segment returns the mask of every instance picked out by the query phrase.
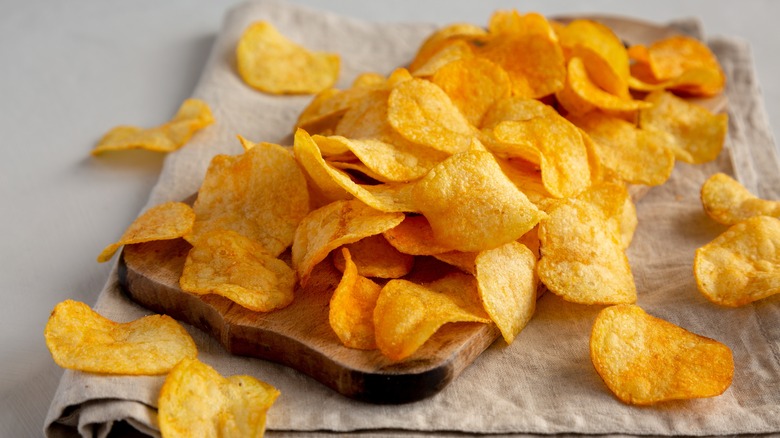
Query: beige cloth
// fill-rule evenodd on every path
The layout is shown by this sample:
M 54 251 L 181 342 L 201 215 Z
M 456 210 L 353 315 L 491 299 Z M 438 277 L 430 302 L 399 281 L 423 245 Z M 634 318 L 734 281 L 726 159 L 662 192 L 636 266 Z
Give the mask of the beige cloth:
M 738 309 L 723 309 L 710 304 L 697 292 L 692 273 L 693 251 L 725 229 L 705 217 L 698 200 L 699 187 L 708 175 L 720 170 L 736 174 L 746 186 L 760 196 L 780 199 L 780 168 L 753 70 L 749 46 L 740 40 L 714 39 L 709 41 L 723 64 L 729 79 L 728 95 L 730 121 L 727 148 L 716 162 L 698 166 L 678 164 L 670 182 L 651 191 L 638 205 L 640 224 L 629 252 L 639 293 L 638 303 L 650 313 L 727 344 L 733 350 L 736 370 L 732 386 L 720 397 L 637 408 L 619 403 L 608 391 L 590 364 L 588 349 L 589 330 L 599 308 L 569 304 L 548 293 L 539 302 L 535 318 L 510 347 L 498 340 L 440 394 L 420 402 L 397 406 L 378 406 L 351 401 L 293 370 L 260 360 L 230 355 L 208 335 L 188 326 L 199 347 L 199 358 L 225 374 L 250 374 L 273 384 L 283 393 L 268 415 L 268 429 L 286 435 L 304 431 L 359 431 L 361 435 L 436 432 L 559 434 L 707 435 L 780 432 L 780 296 Z M 243 4 L 229 13 L 194 96 L 208 101 L 215 113 L 217 123 L 195 136 L 191 144 L 167 157 L 159 182 L 151 194 L 148 206 L 169 200 L 181 200 L 197 190 L 210 158 L 217 153 L 240 153 L 236 133 L 253 140 L 288 144 L 294 119 L 311 97 L 277 97 L 256 92 L 245 86 L 233 71 L 235 42 L 246 25 L 258 19 L 270 20 L 287 36 L 311 48 L 339 52 L 343 59 L 340 87 L 347 86 L 359 71 L 387 72 L 408 61 L 423 38 L 433 29 L 433 25 L 377 24 L 357 21 L 270 1 Z M 49 436 L 106 436 L 117 424 L 153 435 L 157 434 L 155 405 L 163 377 L 108 377 L 65 371 L 44 426 Z M 103 315 L 122 322 L 150 313 L 130 301 L 119 290 L 115 269 L 95 307 Z M 685 22 L 686 30 L 696 32 L 695 23 Z

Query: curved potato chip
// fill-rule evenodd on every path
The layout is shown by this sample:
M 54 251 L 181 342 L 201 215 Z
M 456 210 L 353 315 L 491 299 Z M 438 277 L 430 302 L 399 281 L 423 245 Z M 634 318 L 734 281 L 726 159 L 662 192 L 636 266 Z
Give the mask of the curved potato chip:
M 56 305 L 46 325 L 44 333 L 46 344 L 55 362 L 60 367 L 94 373 L 133 375 L 155 375 L 167 373 L 182 359 L 197 357 L 196 345 L 188 333 L 178 322 L 166 315 L 151 315 L 126 323 L 118 323 L 110 320 L 93 311 L 89 306 L 81 302 L 66 300 Z
M 701 189 L 701 199 L 703 207 L 708 216 L 714 220 L 725 225 L 732 225 L 749 218 L 762 215 L 780 218 L 780 201 L 767 200 L 756 197 L 741 184 L 730 176 L 718 172 L 707 179 Z
M 590 185 L 590 167 L 588 153 L 580 131 L 570 122 L 558 114 L 519 121 L 506 121 L 498 124 L 493 131 L 499 145 L 491 144 L 493 152 L 499 155 L 521 158 L 540 165 L 543 184 L 548 193 L 556 197 L 576 196 Z
M 444 253 L 452 250 L 452 248 L 436 241 L 433 230 L 425 216 L 416 215 L 418 216 L 406 216 L 404 220 L 398 225 L 384 232 L 383 234 L 389 244 L 396 248 L 401 253 L 412 255 L 432 255 Z
M 693 70 L 708 70 L 713 73 L 708 82 L 700 83 L 698 87 L 708 95 L 713 95 L 721 92 L 725 84 L 725 78 L 717 59 L 708 47 L 697 39 L 686 36 L 679 35 L 656 41 L 647 48 L 647 61 L 654 78 L 659 81 L 663 81 L 677 78 Z
M 597 207 L 602 212 L 609 222 L 612 222 L 620 232 L 622 244 L 624 249 L 629 247 L 638 223 L 636 209 L 628 190 L 624 184 L 612 182 L 602 182 L 594 185 L 588 190 L 577 197 Z
M 341 252 L 344 263 L 343 275 L 330 300 L 329 307 L 329 324 L 343 344 L 350 348 L 369 350 L 377 348 L 375 339 L 373 317 L 374 309 L 382 287 L 358 273 L 358 268 L 353 262 L 348 249 L 343 248 Z
M 97 258 L 97 262 L 105 262 L 111 259 L 114 253 L 123 245 L 140 243 L 159 240 L 169 240 L 185 236 L 192 230 L 195 219 L 195 214 L 189 205 L 178 202 L 168 202 L 150 208 L 136 219 L 127 229 L 118 241 L 105 247 Z
M 515 338 L 527 324 L 530 320 L 535 310 L 537 295 L 536 257 L 529 249 L 519 242 L 510 242 L 497 248 L 480 252 L 475 258 L 475 276 L 477 280 L 479 294 L 486 311 L 501 332 L 503 337 L 507 344 L 511 344 Z
M 472 57 L 451 62 L 438 69 L 431 78 L 431 82 L 439 86 L 450 98 L 454 104 L 472 125 L 479 126 L 484 115 L 494 103 L 509 96 L 511 89 L 511 84 L 508 74 L 498 65 L 486 59 Z
M 634 184 L 642 184 L 652 186 L 663 184 L 671 175 L 675 162 L 675 155 L 671 149 L 652 141 L 653 137 L 643 133 L 633 124 L 621 119 L 598 112 L 591 112 L 581 116 L 570 115 L 569 120 L 587 133 L 594 142 L 595 151 L 602 166 L 615 174 L 621 180 Z
M 414 143 L 421 144 L 448 153 L 454 153 L 467 150 L 476 131 L 455 105 L 447 94 L 438 85 L 423 79 L 417 78 L 400 83 L 389 94 L 387 115 L 389 123 L 401 136 Z
M 699 291 L 712 302 L 724 306 L 737 307 L 780 293 L 780 219 L 766 216 L 756 216 L 738 223 L 710 242 L 697 250 L 694 259 L 694 272 Z
M 119 126 L 114 128 L 102 137 L 91 153 L 97 155 L 107 151 L 135 149 L 144 149 L 159 152 L 171 152 L 180 148 L 189 141 L 194 133 L 212 124 L 214 119 L 208 104 L 198 99 L 187 99 L 181 105 L 173 119 L 158 127 L 146 129 L 132 126 Z
M 434 258 L 451 266 L 455 267 L 468 274 L 475 275 L 476 271 L 476 257 L 481 253 L 478 252 L 448 251 L 446 252 L 432 255 Z
M 544 215 L 507 178 L 491 154 L 483 151 L 468 151 L 451 156 L 431 170 L 428 175 L 414 186 L 412 195 L 414 204 L 430 223 L 437 241 L 454 249 L 468 252 L 494 248 L 518 238 L 535 226 Z
M 454 23 L 441 28 L 432 33 L 421 45 L 417 53 L 409 66 L 409 71 L 416 72 L 434 56 L 439 52 L 445 49 L 451 44 L 471 38 L 478 38 L 487 35 L 487 31 L 481 27 L 468 23 Z
M 552 197 L 544 185 L 542 177 L 541 170 L 531 163 L 521 159 L 496 159 L 499 165 L 504 173 L 515 186 L 528 197 L 529 200 L 537 206 L 546 199 Z
M 723 147 L 728 127 L 728 116 L 724 114 L 713 114 L 705 108 L 685 100 L 665 91 L 656 91 L 646 96 L 645 100 L 653 105 L 640 111 L 639 126 L 643 129 L 666 133 L 667 146 L 674 151 L 677 159 L 692 164 L 699 164 L 714 160 L 719 154 Z
M 285 262 L 268 253 L 263 245 L 231 230 L 216 229 L 203 234 L 195 241 L 185 261 L 179 283 L 182 290 L 199 295 L 216 294 L 224 297 L 247 309 L 258 312 L 267 312 L 285 307 L 292 302 L 295 285 L 295 273 Z
M 293 266 L 297 272 L 301 285 L 305 285 L 314 266 L 327 257 L 331 250 L 343 245 L 355 242 L 363 238 L 379 234 L 394 227 L 403 221 L 404 213 L 385 213 L 370 207 L 358 200 L 333 202 L 312 212 L 301 221 L 295 233 L 295 239 L 292 246 L 292 260 Z
M 401 278 L 411 271 L 415 257 L 411 255 L 402 253 L 392 246 L 383 235 L 374 235 L 362 239 L 356 242 L 345 245 L 344 248 L 349 250 L 353 262 L 360 276 L 378 278 Z M 342 252 L 337 251 L 332 253 L 334 265 L 340 272 L 345 272 L 345 260 Z
M 212 159 L 193 207 L 196 217 L 192 233 L 187 239 L 193 242 L 199 235 L 218 229 L 232 230 L 258 242 L 273 256 L 278 256 L 290 245 L 298 222 L 309 212 L 309 194 L 305 177 L 289 150 L 276 144 L 259 143 L 238 156 L 218 155 Z
M 607 111 L 633 111 L 650 107 L 651 103 L 639 100 L 635 100 L 629 95 L 620 96 L 609 93 L 595 84 L 588 74 L 583 59 L 579 57 L 573 57 L 568 61 L 565 85 L 556 96 L 560 104 L 570 113 L 581 115 L 597 108 Z
M 332 86 L 338 78 L 341 58 L 336 54 L 310 51 L 286 38 L 269 22 L 259 21 L 248 26 L 240 38 L 236 48 L 236 59 L 239 75 L 250 86 L 264 92 L 276 94 L 296 94 L 317 93 Z
M 558 39 L 556 32 L 552 29 L 551 24 L 543 15 L 533 12 L 521 14 L 515 9 L 509 10 L 497 10 L 491 16 L 488 23 L 488 30 L 491 35 L 526 35 L 531 34 L 540 35 L 555 41 Z
M 549 290 L 568 301 L 584 304 L 612 304 L 635 303 L 637 296 L 634 280 L 618 227 L 606 218 L 600 208 L 588 202 L 572 198 L 554 201 L 547 211 L 548 217 L 540 222 L 539 231 L 542 257 L 537 267 L 539 277 Z
M 422 65 L 418 68 L 412 71 L 414 77 L 428 77 L 432 76 L 439 70 L 448 64 L 460 60 L 474 58 L 473 50 L 470 44 L 464 40 L 457 39 L 453 39 L 433 55 Z
M 484 129 L 492 129 L 501 122 L 506 121 L 522 121 L 531 119 L 537 117 L 551 116 L 553 114 L 557 115 L 557 111 L 552 107 L 538 100 L 514 97 L 509 97 L 498 101 L 487 111 L 482 120 L 480 127 Z
M 274 387 L 251 376 L 245 375 L 237 375 L 226 378 L 209 366 L 195 359 L 188 359 L 179 363 L 166 378 L 158 399 L 158 418 L 161 434 L 167 438 L 182 438 L 199 436 L 244 437 L 263 437 L 266 423 L 266 413 L 281 393 Z
M 472 276 L 465 274 L 452 274 L 426 286 L 420 285 L 401 279 L 390 280 L 382 289 L 376 304 L 373 317 L 375 329 L 376 343 L 380 351 L 392 361 L 400 361 L 410 356 L 416 351 L 443 325 L 450 322 L 474 322 L 487 323 L 491 321 L 479 305 L 476 283 Z
M 590 340 L 590 354 L 593 365 L 609 389 L 624 403 L 638 405 L 649 405 L 664 401 L 719 396 L 730 386 L 733 377 L 734 365 L 731 350 L 724 344 L 690 332 L 676 325 L 648 314 L 637 305 L 617 305 L 605 308 L 598 315 L 592 329 Z

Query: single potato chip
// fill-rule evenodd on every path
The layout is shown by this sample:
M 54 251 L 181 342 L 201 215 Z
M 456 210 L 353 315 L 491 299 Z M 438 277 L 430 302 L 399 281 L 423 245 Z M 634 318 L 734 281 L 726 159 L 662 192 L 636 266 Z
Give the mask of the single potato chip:
M 127 229 L 118 241 L 105 247 L 96 260 L 101 263 L 110 260 L 115 252 L 123 245 L 140 243 L 159 240 L 168 240 L 183 237 L 192 231 L 195 218 L 195 214 L 189 205 L 178 202 L 167 202 L 150 208 L 136 219 Z
M 495 248 L 518 238 L 537 224 L 544 216 L 504 174 L 490 152 L 474 150 L 454 155 L 433 168 L 426 177 L 419 181 L 413 188 L 413 203 L 427 219 L 438 242 L 457 250 L 468 252 Z
M 780 201 L 762 199 L 755 196 L 740 183 L 728 175 L 721 173 L 716 173 L 706 180 L 701 189 L 701 199 L 704 210 L 713 220 L 726 225 L 732 225 L 749 218 L 762 215 L 780 218 Z
M 192 233 L 187 239 L 192 242 L 200 235 L 219 229 L 232 230 L 262 244 L 266 252 L 274 256 L 281 254 L 291 243 L 297 224 L 309 211 L 309 194 L 305 177 L 289 149 L 270 143 L 258 143 L 238 156 L 218 155 L 212 159 L 193 207 L 196 218 Z
M 247 375 L 236 375 L 225 378 L 212 368 L 196 359 L 188 359 L 180 362 L 165 379 L 158 400 L 158 419 L 161 433 L 165 438 L 206 437 L 262 437 L 265 430 L 267 412 L 281 393 L 269 384 Z
M 688 91 L 695 91 L 697 95 L 711 96 L 722 92 L 725 85 L 725 78 L 717 59 L 708 47 L 700 41 L 694 38 L 686 36 L 675 36 L 654 42 L 647 48 L 647 62 L 655 80 L 660 81 L 677 79 L 692 71 L 698 70 L 710 72 L 704 81 L 692 81 L 688 84 L 676 84 L 675 88 L 685 92 L 687 87 L 679 85 L 687 85 Z
M 694 273 L 699 291 L 711 301 L 717 304 L 730 307 L 738 307 L 780 293 L 780 219 L 766 216 L 756 216 L 738 223 L 710 242 L 697 250 L 694 259 Z
M 451 45 L 463 41 L 467 41 L 473 38 L 479 38 L 487 35 L 487 31 L 483 28 L 470 23 L 454 23 L 441 28 L 432 33 L 421 45 L 415 57 L 409 66 L 409 71 L 416 73 L 437 54 Z
M 376 349 L 373 318 L 374 309 L 382 287 L 359 273 L 358 268 L 352 260 L 350 252 L 347 248 L 342 248 L 341 252 L 344 263 L 343 275 L 331 298 L 329 305 L 329 324 L 343 344 L 350 348 L 369 350 Z
M 292 246 L 292 260 L 293 266 L 297 272 L 301 285 L 305 286 L 315 265 L 325 259 L 332 250 L 340 246 L 358 241 L 366 237 L 380 234 L 402 222 L 405 217 L 403 213 L 386 213 L 375 209 L 358 200 L 336 201 L 313 211 L 300 222 L 295 234 L 295 239 Z
M 501 332 L 503 337 L 507 344 L 511 344 L 515 338 L 529 322 L 534 313 L 536 304 L 538 279 L 535 272 L 537 257 L 523 244 L 516 242 L 510 242 L 495 249 L 480 252 L 475 259 L 475 276 L 477 280 L 479 294 L 486 311 Z
M 213 294 L 222 296 L 247 309 L 258 312 L 267 312 L 285 307 L 292 302 L 295 285 L 295 273 L 285 262 L 268 253 L 263 245 L 231 230 L 216 229 L 200 235 L 187 256 L 179 282 L 181 290 L 198 295 Z
M 433 230 L 425 216 L 417 215 L 408 215 L 400 224 L 384 232 L 383 234 L 389 244 L 396 248 L 401 253 L 412 255 L 434 255 L 452 251 L 452 248 L 436 241 Z
M 92 155 L 98 155 L 107 151 L 135 149 L 144 149 L 159 152 L 171 152 L 180 148 L 189 141 L 194 133 L 212 124 L 214 120 L 212 113 L 207 103 L 198 99 L 186 99 L 172 120 L 158 127 L 145 129 L 133 126 L 119 126 L 114 128 L 102 137 L 92 151 Z
M 511 90 L 511 84 L 508 74 L 498 65 L 486 59 L 470 57 L 448 63 L 436 71 L 431 78 L 431 82 L 437 85 L 449 96 L 453 103 L 473 126 L 480 126 L 483 116 L 496 102 L 509 97 Z
M 590 340 L 590 354 L 593 365 L 611 392 L 624 403 L 636 405 L 649 405 L 665 401 L 710 397 L 722 394 L 731 384 L 734 371 L 734 365 L 731 350 L 724 344 L 690 332 L 669 322 L 649 315 L 638 306 L 624 304 L 605 308 L 598 315 L 592 329 Z
M 55 362 L 62 367 L 91 373 L 133 375 L 156 375 L 168 373 L 180 360 L 197 357 L 196 345 L 188 333 L 178 322 L 166 315 L 151 315 L 126 323 L 118 323 L 107 319 L 94 311 L 84 303 L 72 300 L 66 300 L 56 305 L 45 327 L 44 334 L 47 346 Z
M 383 235 L 374 235 L 346 245 L 342 248 L 348 249 L 352 257 L 352 263 L 356 265 L 359 275 L 366 277 L 379 278 L 401 278 L 411 271 L 414 261 L 414 256 L 402 253 L 392 246 Z M 334 251 L 332 256 L 335 268 L 344 273 L 347 265 L 341 251 Z
M 480 306 L 475 278 L 466 274 L 451 274 L 426 286 L 420 285 L 401 279 L 391 280 L 382 288 L 374 310 L 374 320 L 376 343 L 380 351 L 392 361 L 400 361 L 412 355 L 443 325 L 450 322 L 472 322 L 489 323 L 490 320 Z
M 636 288 L 620 231 L 616 224 L 608 220 L 600 208 L 586 201 L 572 198 L 561 200 L 555 200 L 547 210 L 548 217 L 540 222 L 539 231 L 542 257 L 537 267 L 539 278 L 549 290 L 568 301 L 584 304 L 617 304 L 634 303 L 637 297 Z
M 244 31 L 236 47 L 236 59 L 239 75 L 250 86 L 264 92 L 275 94 L 300 94 L 317 93 L 332 86 L 338 78 L 341 58 L 336 54 L 321 52 L 313 52 L 291 41 L 284 36 L 269 22 L 260 21 L 252 24 Z
M 669 92 L 657 91 L 646 96 L 645 101 L 652 103 L 652 107 L 644 109 L 640 112 L 639 125 L 642 129 L 664 133 L 667 144 L 675 153 L 677 159 L 692 164 L 699 164 L 714 160 L 720 153 L 724 144 L 728 127 L 728 116 L 724 114 L 713 114 L 705 108 L 678 97 Z
M 570 113 L 581 115 L 596 109 L 608 111 L 633 111 L 650 107 L 651 103 L 634 99 L 629 95 L 620 96 L 612 94 L 600 88 L 589 76 L 582 57 L 573 57 L 568 61 L 565 85 L 556 96 L 560 104 Z

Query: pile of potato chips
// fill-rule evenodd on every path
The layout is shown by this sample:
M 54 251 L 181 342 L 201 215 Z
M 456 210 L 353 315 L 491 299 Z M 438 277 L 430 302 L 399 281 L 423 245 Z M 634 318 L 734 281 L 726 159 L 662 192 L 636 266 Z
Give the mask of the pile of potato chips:
M 212 161 L 193 206 L 172 202 L 150 209 L 98 258 L 107 261 L 120 245 L 183 237 L 192 245 L 180 281 L 181 290 L 195 294 L 219 294 L 252 311 L 268 312 L 291 304 L 297 287 L 310 281 L 317 263 L 333 263 L 344 275 L 331 296 L 328 322 L 342 343 L 349 348 L 376 349 L 395 362 L 411 357 L 442 325 L 453 321 L 496 325 L 507 343 L 511 343 L 533 317 L 537 297 L 547 290 L 571 302 L 606 306 L 594 324 L 590 345 L 593 364 L 611 391 L 624 403 L 647 404 L 673 399 L 715 396 L 730 386 L 734 366 L 729 348 L 648 315 L 636 305 L 637 293 L 626 253 L 638 221 L 631 194 L 635 187 L 663 185 L 678 160 L 695 164 L 714 160 L 723 148 L 728 116 L 711 112 L 686 98 L 716 96 L 724 89 L 725 77 L 709 48 L 693 38 L 678 35 L 646 46 L 627 46 L 607 27 L 593 20 L 550 21 L 537 13 L 495 12 L 486 28 L 459 23 L 441 28 L 424 41 L 413 61 L 389 74 L 363 73 L 346 89 L 332 89 L 338 75 L 338 55 L 312 52 L 286 39 L 267 21 L 250 25 L 237 45 L 237 72 L 249 86 L 270 94 L 317 93 L 297 119 L 292 148 L 240 139 L 245 151 L 237 156 L 217 155 Z M 702 291 L 715 302 L 739 304 L 777 292 L 779 220 L 760 218 L 739 226 L 697 253 L 696 277 Z M 719 179 L 703 189 L 704 206 L 717 220 L 779 212 L 778 204 L 757 199 Z M 174 369 L 161 397 L 161 408 L 175 405 L 208 417 L 222 406 L 189 406 L 175 395 L 185 380 L 214 382 L 209 370 L 186 358 Z M 273 390 L 253 384 L 241 386 L 244 395 L 268 406 L 275 396 Z M 191 420 L 178 411 L 160 415 L 170 431 Z M 149 135 L 178 130 L 175 120 Z M 738 266 L 724 275 L 720 269 L 725 260 Z M 744 276 L 752 278 L 738 290 L 731 287 Z M 222 393 L 241 392 L 223 381 Z M 292 263 L 281 260 L 289 248 Z

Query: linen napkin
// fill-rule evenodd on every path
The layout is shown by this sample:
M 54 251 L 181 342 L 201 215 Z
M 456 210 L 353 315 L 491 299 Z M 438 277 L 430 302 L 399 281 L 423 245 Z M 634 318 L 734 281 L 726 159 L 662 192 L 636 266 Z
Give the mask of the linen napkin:
M 441 393 L 423 401 L 397 406 L 372 405 L 349 400 L 306 376 L 282 366 L 257 359 L 232 356 L 208 335 L 187 325 L 198 346 L 200 359 L 224 375 L 249 374 L 275 385 L 283 393 L 268 413 L 268 434 L 287 435 L 352 431 L 367 436 L 481 433 L 508 434 L 723 435 L 780 432 L 780 297 L 771 298 L 737 309 L 723 309 L 709 303 L 697 290 L 692 273 L 693 251 L 726 229 L 705 217 L 698 199 L 701 183 L 715 171 L 730 172 L 760 197 L 780 199 L 780 167 L 755 78 L 749 45 L 740 40 L 720 38 L 707 40 L 723 65 L 728 79 L 729 133 L 726 148 L 716 162 L 695 166 L 679 163 L 667 184 L 653 189 L 636 205 L 640 222 L 629 253 L 639 294 L 638 304 L 649 313 L 726 344 L 733 350 L 736 369 L 732 386 L 720 397 L 667 403 L 652 407 L 625 406 L 611 395 L 590 364 L 588 342 L 591 325 L 600 308 L 570 304 L 549 293 L 541 298 L 534 318 L 510 347 L 499 339 Z M 260 19 L 271 21 L 281 33 L 311 49 L 338 52 L 343 57 L 339 87 L 347 87 L 356 74 L 370 70 L 386 74 L 411 60 L 420 42 L 435 28 L 429 24 L 379 24 L 359 21 L 269 0 L 248 2 L 229 11 L 194 95 L 209 102 L 218 123 L 197 134 L 187 146 L 167 156 L 160 179 L 150 195 L 147 207 L 169 200 L 180 200 L 197 191 L 211 157 L 220 153 L 240 153 L 237 133 L 251 140 L 290 144 L 294 119 L 312 97 L 270 96 L 246 87 L 234 70 L 234 46 L 246 25 Z M 49 437 L 84 436 L 104 437 L 118 429 L 158 436 L 156 402 L 164 377 L 110 377 L 65 370 L 46 419 L 45 432 Z M 115 268 L 94 307 L 103 315 L 118 321 L 129 321 L 150 313 L 121 293 Z M 635 42 L 658 35 L 659 27 L 618 19 L 615 28 L 624 39 Z M 696 20 L 669 24 L 663 31 L 699 32 Z

